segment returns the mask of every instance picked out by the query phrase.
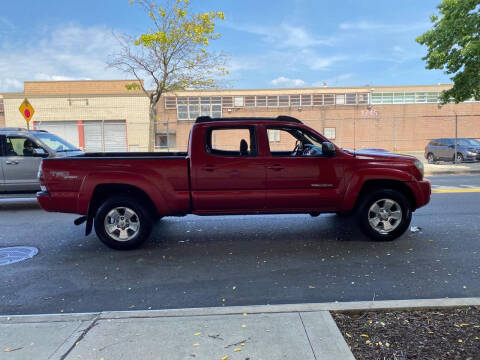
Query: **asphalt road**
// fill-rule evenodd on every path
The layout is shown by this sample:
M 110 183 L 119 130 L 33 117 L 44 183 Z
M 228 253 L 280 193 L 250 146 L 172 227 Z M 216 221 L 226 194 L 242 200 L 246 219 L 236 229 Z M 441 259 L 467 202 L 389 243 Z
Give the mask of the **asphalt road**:
M 480 297 L 480 193 L 433 193 L 431 203 L 414 214 L 412 225 L 422 228 L 418 233 L 409 231 L 401 238 L 391 243 L 375 243 L 364 238 L 349 221 L 330 214 L 314 218 L 307 215 L 164 218 L 156 225 L 152 238 L 143 248 L 134 251 L 122 252 L 111 250 L 99 242 L 94 234 L 83 237 L 84 226 L 73 226 L 74 215 L 45 213 L 32 201 L 0 200 L 0 247 L 26 245 L 39 248 L 39 254 L 26 261 L 0 267 L 0 314 L 24 314 L 177 308 L 240 305 L 424 298 L 461 297 Z M 435 189 L 480 188 L 480 176 L 450 176 L 431 178 Z

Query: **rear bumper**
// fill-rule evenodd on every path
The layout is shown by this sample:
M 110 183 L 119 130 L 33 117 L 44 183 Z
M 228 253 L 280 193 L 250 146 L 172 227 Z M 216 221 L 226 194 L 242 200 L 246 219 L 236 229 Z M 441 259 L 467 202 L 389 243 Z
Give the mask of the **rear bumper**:
M 429 203 L 431 195 L 431 186 L 430 181 L 426 180 L 421 181 L 407 182 L 407 184 L 411 189 L 415 199 L 416 209 L 417 209 L 426 205 Z
M 72 193 L 55 193 L 53 194 L 47 191 L 41 191 L 36 194 L 37 200 L 43 210 L 50 212 L 76 213 L 77 213 L 76 206 L 76 202 L 75 198 L 72 198 Z

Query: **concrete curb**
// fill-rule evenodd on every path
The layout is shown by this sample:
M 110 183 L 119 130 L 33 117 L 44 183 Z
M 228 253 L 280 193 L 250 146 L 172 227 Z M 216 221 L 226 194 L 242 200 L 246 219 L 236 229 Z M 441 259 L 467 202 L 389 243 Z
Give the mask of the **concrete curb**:
M 452 175 L 469 175 L 480 174 L 480 170 L 462 170 L 458 171 L 450 170 L 440 170 L 438 171 L 425 171 L 425 176 L 433 176 Z
M 206 316 L 217 315 L 227 315 L 269 313 L 280 313 L 295 312 L 302 313 L 306 312 L 329 311 L 352 312 L 362 311 L 401 310 L 414 310 L 461 307 L 472 306 L 480 306 L 480 297 L 469 298 L 401 300 L 381 301 L 338 302 L 324 303 L 291 304 L 279 305 L 264 305 L 242 306 L 197 308 L 136 311 L 110 311 L 94 313 L 53 314 L 31 315 L 0 316 L 0 324 L 11 323 L 30 323 L 47 322 L 88 321 L 98 317 L 99 320 L 110 319 L 173 317 Z

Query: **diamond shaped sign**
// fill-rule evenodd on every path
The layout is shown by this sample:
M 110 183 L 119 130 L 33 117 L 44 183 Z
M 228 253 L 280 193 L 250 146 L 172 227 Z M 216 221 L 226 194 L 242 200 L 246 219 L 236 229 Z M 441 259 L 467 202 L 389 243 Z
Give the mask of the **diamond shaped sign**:
M 25 98 L 23 102 L 21 104 L 19 108 L 19 110 L 22 115 L 25 119 L 26 122 L 29 123 L 35 112 L 33 107 L 27 98 Z

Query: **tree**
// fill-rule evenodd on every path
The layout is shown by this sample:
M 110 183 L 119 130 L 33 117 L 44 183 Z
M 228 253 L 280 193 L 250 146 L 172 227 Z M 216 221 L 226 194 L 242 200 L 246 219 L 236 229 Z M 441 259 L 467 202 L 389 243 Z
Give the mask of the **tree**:
M 228 73 L 225 68 L 226 58 L 223 54 L 217 54 L 207 51 L 210 41 L 218 39 L 221 35 L 215 31 L 215 20 L 224 20 L 224 13 L 219 11 L 212 11 L 205 13 L 191 13 L 189 0 L 167 0 L 161 5 L 149 0 L 130 0 L 131 5 L 136 4 L 146 11 L 151 21 L 151 26 L 149 31 L 136 37 L 126 35 L 116 36 L 120 43 L 120 52 L 114 55 L 109 65 L 131 74 L 140 81 L 127 85 L 127 89 L 132 90 L 141 89 L 150 100 L 149 115 L 149 134 L 148 151 L 153 151 L 155 138 L 155 125 L 157 118 L 157 104 L 165 93 L 172 91 L 188 89 L 210 89 L 217 88 L 222 81 L 222 77 Z M 146 78 L 146 85 L 141 79 Z M 147 89 L 150 85 L 154 89 Z
M 479 35 L 480 27 L 480 0 L 443 0 L 438 7 L 441 16 L 431 15 L 431 21 L 433 25 L 433 29 L 427 31 L 416 39 L 417 42 L 428 47 L 428 54 L 422 59 L 427 61 L 426 69 L 444 69 L 445 73 L 455 75 L 450 79 L 455 83 L 452 88 L 443 92 L 441 96 L 441 102 L 446 103 L 452 100 L 458 103 L 473 98 L 480 101 L 480 39 Z

